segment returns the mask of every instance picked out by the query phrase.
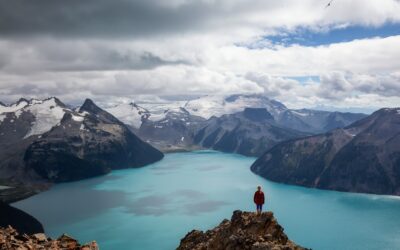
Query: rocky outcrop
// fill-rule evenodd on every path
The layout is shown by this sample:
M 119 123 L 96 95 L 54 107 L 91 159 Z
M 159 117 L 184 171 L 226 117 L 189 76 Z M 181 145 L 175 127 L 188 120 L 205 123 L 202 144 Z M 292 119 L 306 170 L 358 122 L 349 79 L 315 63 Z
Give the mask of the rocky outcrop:
M 42 224 L 36 219 L 30 215 L 20 210 L 0 201 L 0 227 L 6 227 L 10 225 L 14 228 L 18 230 L 18 232 L 25 234 L 43 233 L 44 231 Z
M 381 194 L 400 195 L 400 108 L 381 109 L 366 118 L 362 119 L 343 129 L 337 129 L 327 133 L 300 139 L 284 142 L 270 149 L 251 166 L 252 171 L 270 180 L 278 182 L 332 190 Z
M 218 226 L 211 230 L 205 232 L 196 230 L 189 232 L 181 241 L 177 250 L 224 250 L 228 249 L 235 250 L 302 250 L 306 248 L 304 248 L 289 240 L 283 229 L 278 223 L 274 217 L 272 212 L 265 212 L 259 215 L 251 212 L 243 212 L 238 210 L 233 213 L 231 220 L 223 220 Z
M 244 111 L 228 115 L 224 115 L 220 117 L 213 117 L 194 135 L 194 142 L 206 148 L 210 148 L 225 152 L 242 154 L 248 156 L 259 156 L 278 143 L 283 141 L 308 135 L 309 134 L 287 128 L 277 124 L 272 115 L 264 108 L 246 108 Z
M 42 233 L 38 233 L 30 235 L 26 234 L 20 234 L 17 230 L 10 226 L 6 227 L 0 227 L 0 250 L 16 249 L 20 250 L 39 249 L 66 250 L 99 250 L 98 244 L 94 241 L 90 243 L 82 245 L 75 239 L 65 234 L 61 236 L 57 239 L 52 239 L 48 237 Z

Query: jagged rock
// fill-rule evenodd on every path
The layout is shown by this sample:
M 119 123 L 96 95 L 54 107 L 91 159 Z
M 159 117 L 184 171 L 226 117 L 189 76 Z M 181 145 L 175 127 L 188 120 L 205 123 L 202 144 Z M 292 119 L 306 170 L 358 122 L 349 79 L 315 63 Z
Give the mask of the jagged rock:
M 42 249 L 61 250 L 99 250 L 99 246 L 97 245 L 96 241 L 82 245 L 76 240 L 68 235 L 64 234 L 55 240 L 48 238 L 45 234 L 41 233 L 30 235 L 25 234 L 21 235 L 15 229 L 10 226 L 6 227 L 0 227 L 0 250 L 7 250 L 11 249 L 20 250 Z
M 297 245 L 293 242 L 289 240 L 283 229 L 278 223 L 274 217 L 272 212 L 265 212 L 259 215 L 255 213 L 236 210 L 233 214 L 231 220 L 223 220 L 218 226 L 211 230 L 205 232 L 196 230 L 189 232 L 181 241 L 177 250 L 224 250 L 228 249 L 233 250 L 273 250 L 304 250 L 305 248 Z

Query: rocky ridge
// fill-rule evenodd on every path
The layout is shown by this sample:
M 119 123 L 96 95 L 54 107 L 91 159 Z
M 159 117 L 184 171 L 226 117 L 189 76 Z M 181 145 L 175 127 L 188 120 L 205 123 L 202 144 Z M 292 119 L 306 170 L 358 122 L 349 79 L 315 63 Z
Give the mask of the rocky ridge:
M 223 250 L 227 249 L 234 250 L 289 250 L 303 250 L 304 248 L 289 240 L 283 229 L 274 217 L 272 212 L 264 212 L 259 215 L 255 213 L 237 210 L 233 212 L 231 220 L 224 219 L 218 226 L 211 230 L 205 232 L 197 230 L 194 230 L 188 233 L 181 241 L 177 250 Z
M 7 228 L 0 227 L 0 250 L 10 250 L 8 249 L 27 250 L 33 249 L 37 250 L 41 249 L 62 250 L 98 250 L 99 248 L 96 242 L 92 241 L 91 243 L 81 245 L 78 241 L 71 237 L 65 234 L 56 239 L 52 239 L 48 237 L 43 233 L 38 233 L 30 235 L 24 234 L 19 234 L 15 229 L 10 226 L 6 227 Z

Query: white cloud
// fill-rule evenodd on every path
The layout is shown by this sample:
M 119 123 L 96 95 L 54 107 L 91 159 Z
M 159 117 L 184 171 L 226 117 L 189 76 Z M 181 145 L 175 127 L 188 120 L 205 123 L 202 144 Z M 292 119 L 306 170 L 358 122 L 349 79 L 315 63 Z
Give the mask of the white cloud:
M 63 36 L 53 30 L 56 24 L 44 27 L 33 21 L 32 31 L 16 28 L 10 31 L 0 30 L 0 98 L 6 102 L 21 97 L 56 95 L 67 101 L 76 103 L 87 97 L 110 103 L 114 100 L 132 100 L 139 96 L 164 95 L 187 95 L 241 93 L 264 93 L 293 107 L 310 107 L 323 104 L 336 106 L 345 105 L 353 106 L 366 105 L 398 105 L 400 70 L 400 35 L 383 38 L 378 37 L 314 47 L 295 45 L 288 46 L 274 45 L 271 41 L 262 39 L 265 35 L 283 33 L 289 34 L 299 28 L 309 29 L 315 32 L 324 32 L 333 28 L 342 28 L 351 25 L 378 26 L 388 22 L 400 22 L 400 2 L 393 0 L 371 1 L 354 0 L 348 1 L 335 0 L 332 6 L 325 9 L 326 1 L 314 0 L 298 1 L 294 0 L 276 1 L 254 0 L 250 2 L 243 0 L 205 0 L 201 1 L 185 0 L 163 1 L 154 0 L 141 3 L 149 13 L 163 13 L 162 25 L 153 17 L 157 29 L 141 31 L 138 22 L 133 23 L 131 29 L 115 26 L 115 30 L 102 31 L 96 26 L 93 32 L 85 33 L 83 28 L 78 26 L 74 29 L 65 22 L 67 32 Z M 320 82 L 303 83 L 288 77 L 309 76 L 320 76 Z M 102 12 L 87 13 L 88 17 L 102 18 Z M 121 10 L 120 14 L 123 21 L 133 21 Z M 149 17 L 142 14 L 137 20 L 148 21 Z M 113 22 L 119 23 L 118 15 L 108 18 Z M 5 20 L 15 24 L 20 24 L 16 18 Z M 92 26 L 101 24 L 94 20 Z M 44 14 L 43 19 L 51 18 Z M 74 14 L 78 19 L 84 17 Z M 90 10 L 91 2 L 86 7 Z

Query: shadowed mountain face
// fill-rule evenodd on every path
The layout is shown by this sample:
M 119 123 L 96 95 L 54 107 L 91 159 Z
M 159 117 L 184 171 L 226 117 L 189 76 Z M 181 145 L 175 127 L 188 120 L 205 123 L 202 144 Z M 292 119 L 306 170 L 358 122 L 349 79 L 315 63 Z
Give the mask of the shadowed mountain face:
M 251 168 L 254 172 L 268 179 L 279 182 L 333 190 L 370 193 L 400 195 L 400 109 L 381 109 L 366 118 L 362 119 L 343 129 L 337 129 L 327 133 L 281 143 L 268 151 L 255 162 Z
M 95 105 L 91 100 L 87 99 L 79 110 L 71 110 L 54 97 L 43 101 L 35 101 L 27 102 L 23 108 L 6 113 L 6 119 L 0 124 L 1 134 L 11 139 L 1 144 L 6 150 L 1 155 L 0 172 L 10 180 L 17 182 L 26 182 L 41 181 L 60 182 L 77 180 L 107 173 L 112 169 L 117 169 L 143 166 L 162 159 L 163 154 L 148 144 L 142 141 L 136 136 L 121 122 L 113 116 Z M 14 125 L 21 122 L 22 132 L 16 132 L 17 136 L 12 136 L 8 124 L 11 120 Z M 25 117 L 30 118 L 25 122 Z
M 275 122 L 273 117 L 266 109 L 260 108 L 246 108 L 244 111 L 229 115 L 224 115 L 218 118 L 214 117 L 207 121 L 207 124 L 196 133 L 194 138 L 194 142 L 206 148 L 211 148 L 225 152 L 234 152 L 249 156 L 258 156 L 279 142 L 299 137 L 305 136 L 305 133 L 289 129 L 281 126 Z
M 314 110 L 307 109 L 293 110 L 288 109 L 283 112 L 279 114 L 276 118 L 279 124 L 283 126 L 298 130 L 315 134 L 329 131 L 333 129 L 342 128 L 347 126 L 354 122 L 366 117 L 368 115 L 357 113 L 352 113 L 334 112 Z

